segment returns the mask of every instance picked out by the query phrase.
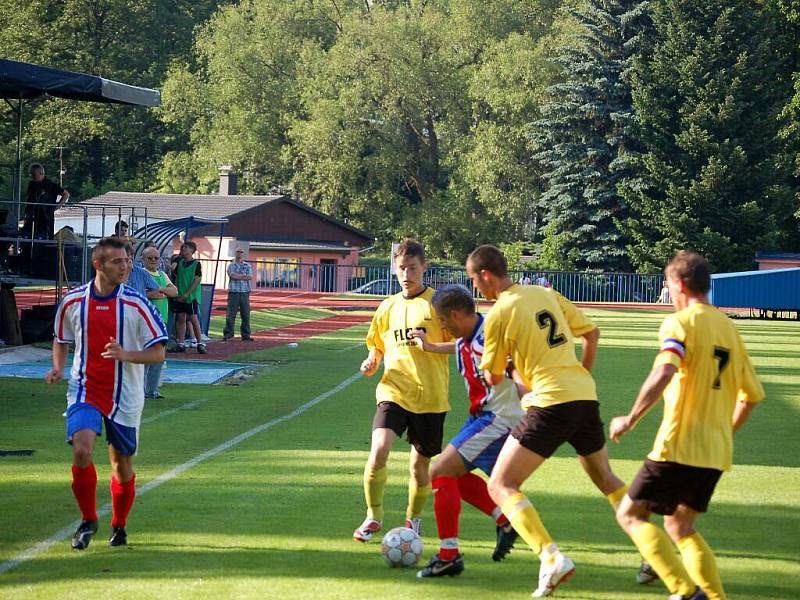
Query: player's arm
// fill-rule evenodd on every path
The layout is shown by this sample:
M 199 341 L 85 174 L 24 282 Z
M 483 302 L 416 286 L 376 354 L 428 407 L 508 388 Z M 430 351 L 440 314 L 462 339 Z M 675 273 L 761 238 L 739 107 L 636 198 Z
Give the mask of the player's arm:
M 165 359 L 165 343 L 157 343 L 147 349 L 136 351 L 125 350 L 113 336 L 106 345 L 105 350 L 101 355 L 103 358 L 117 360 L 123 362 L 129 362 L 139 364 L 150 364 L 163 362 Z
M 613 441 L 618 442 L 621 436 L 634 428 L 638 422 L 660 399 L 665 389 L 678 369 L 671 363 L 655 365 L 642 386 L 631 410 L 628 415 L 615 417 L 611 422 L 609 428 L 609 436 Z
M 169 282 L 165 287 L 159 288 L 163 295 L 169 298 L 174 298 L 178 296 L 178 292 L 177 288 L 173 283 Z
M 385 353 L 383 334 L 387 331 L 388 323 L 386 316 L 388 306 L 385 300 L 378 308 L 373 316 L 368 333 L 366 337 L 366 343 L 368 350 L 368 355 L 362 362 L 360 366 L 360 370 L 363 375 L 369 377 L 373 376 L 377 371 Z
M 736 432 L 743 426 L 750 416 L 757 403 L 742 401 L 741 400 L 736 402 L 732 421 L 733 431 Z
M 63 374 L 68 354 L 68 344 L 60 343 L 56 340 L 53 341 L 52 362 L 52 369 L 46 374 L 45 379 L 48 384 L 53 384 L 63 380 Z
M 376 348 L 371 348 L 366 359 L 361 363 L 360 370 L 363 375 L 369 377 L 373 376 L 377 372 L 383 357 L 383 353 Z
M 505 339 L 505 327 L 500 314 L 496 309 L 488 312 L 484 322 L 484 350 L 479 367 L 482 371 L 485 382 L 492 386 L 498 385 L 505 377 L 509 353 L 506 348 Z
M 581 358 L 582 365 L 586 370 L 591 372 L 596 359 L 600 335 L 600 331 L 598 327 L 595 328 L 581 335 L 583 343 L 582 345 Z
M 427 332 L 421 329 L 414 329 L 411 334 L 411 337 L 420 340 L 423 350 L 434 353 L 451 354 L 455 353 L 455 341 L 441 342 L 432 342 L 428 340 Z
M 511 378 L 517 391 L 519 398 L 521 398 L 531 391 L 528 382 L 526 382 L 519 370 L 514 366 L 513 362 L 509 359 L 507 369 L 507 373 Z

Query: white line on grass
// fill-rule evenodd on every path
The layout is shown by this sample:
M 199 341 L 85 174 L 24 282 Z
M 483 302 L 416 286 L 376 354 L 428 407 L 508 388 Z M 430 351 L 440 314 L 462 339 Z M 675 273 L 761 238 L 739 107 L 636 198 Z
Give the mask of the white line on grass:
M 360 373 L 356 373 L 343 381 L 333 388 L 308 401 L 289 413 L 266 422 L 223 443 L 185 462 L 149 481 L 145 484 L 137 488 L 137 497 L 171 480 L 195 466 L 270 428 L 300 415 L 319 403 L 341 391 L 361 377 Z M 72 536 L 81 521 L 77 520 L 54 534 L 45 540 L 36 544 L 9 560 L 0 564 L 0 574 L 8 571 L 44 552 L 57 543 Z M 108 503 L 97 511 L 99 517 L 107 515 L 111 512 L 111 504 Z
M 156 414 L 141 420 L 141 424 L 149 423 L 183 410 L 190 410 L 199 406 L 209 400 L 207 399 L 200 399 L 185 404 Z

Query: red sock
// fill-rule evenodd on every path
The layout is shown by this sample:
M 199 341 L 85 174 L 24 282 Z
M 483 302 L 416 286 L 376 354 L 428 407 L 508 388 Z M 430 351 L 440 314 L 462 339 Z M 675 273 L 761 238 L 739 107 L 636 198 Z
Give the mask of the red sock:
M 485 514 L 495 519 L 498 525 L 505 525 L 508 521 L 491 498 L 488 492 L 486 481 L 474 473 L 468 473 L 458 479 L 458 485 L 461 497 L 470 504 Z
M 80 510 L 83 520 L 97 520 L 96 503 L 97 474 L 94 464 L 91 464 L 83 469 L 72 464 L 72 490 Z
M 442 560 L 453 560 L 458 554 L 459 519 L 461 507 L 461 499 L 457 479 L 450 477 L 438 477 L 432 481 L 432 487 L 434 494 L 434 509 L 439 537 L 442 542 L 439 555 Z
M 127 517 L 135 500 L 135 474 L 132 479 L 125 483 L 120 483 L 116 477 L 112 475 L 111 484 L 112 508 L 112 517 L 111 524 L 112 528 L 121 527 L 126 527 Z

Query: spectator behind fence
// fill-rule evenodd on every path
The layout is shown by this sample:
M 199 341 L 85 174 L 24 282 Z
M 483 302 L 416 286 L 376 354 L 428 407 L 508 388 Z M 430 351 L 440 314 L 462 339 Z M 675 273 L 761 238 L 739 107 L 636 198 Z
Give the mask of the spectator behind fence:
M 25 221 L 23 227 L 23 235 L 37 239 L 45 239 L 50 240 L 54 238 L 54 213 L 56 209 L 62 207 L 68 200 L 71 195 L 68 191 L 46 177 L 44 167 L 38 163 L 33 163 L 30 169 L 31 180 L 28 185 L 26 195 Z
M 251 265 L 244 261 L 244 251 L 241 247 L 235 251 L 235 260 L 228 266 L 227 271 L 229 279 L 226 323 L 223 335 L 223 342 L 233 338 L 237 311 L 241 314 L 240 334 L 243 341 L 252 341 L 250 326 L 250 303 L 249 298 L 251 289 L 252 271 Z
M 175 298 L 178 293 L 176 286 L 172 283 L 167 274 L 160 268 L 161 256 L 157 249 L 153 246 L 149 246 L 143 251 L 142 256 L 146 270 L 159 286 L 160 297 L 151 300 L 165 324 L 168 320 L 169 313 L 168 304 L 168 298 Z M 145 398 L 159 399 L 163 398 L 159 389 L 165 365 L 165 361 L 149 363 L 145 367 Z

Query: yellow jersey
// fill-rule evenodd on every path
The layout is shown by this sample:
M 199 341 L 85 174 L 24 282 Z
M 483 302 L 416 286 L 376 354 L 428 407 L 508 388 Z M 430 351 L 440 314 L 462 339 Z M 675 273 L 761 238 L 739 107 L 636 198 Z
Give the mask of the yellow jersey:
M 596 326 L 581 310 L 554 290 L 536 286 L 524 286 L 513 284 L 501 293 L 486 317 L 484 328 L 484 354 L 479 368 L 499 376 L 504 370 L 509 356 L 531 391 L 521 399 L 522 408 L 545 407 L 575 401 L 597 399 L 595 383 L 591 375 L 576 358 L 574 338 L 594 330 Z
M 756 403 L 764 398 L 764 391 L 757 377 L 742 340 L 733 322 L 716 307 L 706 304 L 694 304 L 669 316 L 663 322 L 659 332 L 660 350 L 653 365 L 672 364 L 678 369 L 664 392 L 664 415 L 651 452 L 648 456 L 652 461 L 666 461 L 699 467 L 726 470 L 731 468 L 733 449 L 733 435 L 732 420 L 736 400 Z
M 436 343 L 452 341 L 452 337 L 442 328 L 431 301 L 434 292 L 433 288 L 426 288 L 422 293 L 412 298 L 405 298 L 401 292 L 385 299 L 375 312 L 366 340 L 369 350 L 376 349 L 383 354 L 384 371 L 376 390 L 377 403 L 386 401 L 393 402 L 414 413 L 440 413 L 449 411 L 449 355 L 424 351 L 415 338 L 411 337 L 412 331 L 417 328 L 425 330 L 429 341 Z

